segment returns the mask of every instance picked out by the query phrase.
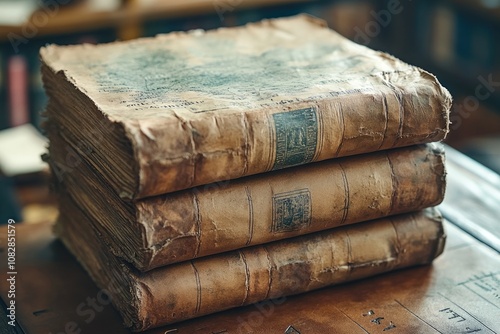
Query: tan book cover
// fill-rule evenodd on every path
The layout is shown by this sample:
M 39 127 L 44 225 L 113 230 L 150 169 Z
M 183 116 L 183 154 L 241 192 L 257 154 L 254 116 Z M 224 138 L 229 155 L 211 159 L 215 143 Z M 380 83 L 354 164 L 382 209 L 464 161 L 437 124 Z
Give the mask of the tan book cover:
M 40 50 L 44 84 L 49 96 L 48 116 L 68 129 L 65 140 L 80 146 L 83 155 L 121 197 L 139 198 L 171 192 L 196 186 L 333 158 L 440 140 L 446 136 L 451 97 L 432 74 L 387 55 L 353 43 L 326 27 L 324 22 L 309 16 L 301 15 L 289 18 L 266 20 L 241 27 L 204 31 L 177 32 L 152 38 L 98 45 L 46 46 Z
M 172 323 L 256 302 L 305 292 L 336 284 L 363 278 L 406 267 L 429 263 L 443 251 L 445 238 L 441 218 L 434 209 L 352 225 L 299 237 L 212 256 L 163 267 L 141 274 L 119 261 L 109 253 L 102 240 L 93 228 L 80 228 L 86 225 L 95 225 L 74 205 L 71 214 L 61 216 L 56 229 L 63 242 L 75 255 L 100 287 L 109 292 L 113 303 L 123 317 L 126 326 L 137 331 Z
M 247 177 L 222 183 L 217 183 L 131 202 L 122 201 L 81 157 L 79 167 L 62 175 L 62 184 L 54 177 L 60 193 L 60 210 L 65 211 L 64 197 L 71 196 L 81 209 L 99 223 L 95 226 L 112 247 L 114 253 L 142 271 L 169 264 L 218 253 L 377 218 L 414 211 L 439 204 L 443 200 L 445 188 L 444 152 L 442 145 L 435 144 L 420 145 L 325 161 Z M 56 173 L 58 164 L 64 162 L 69 152 L 76 160 L 76 152 L 67 151 L 70 144 L 62 140 L 57 131 L 49 131 L 52 170 Z

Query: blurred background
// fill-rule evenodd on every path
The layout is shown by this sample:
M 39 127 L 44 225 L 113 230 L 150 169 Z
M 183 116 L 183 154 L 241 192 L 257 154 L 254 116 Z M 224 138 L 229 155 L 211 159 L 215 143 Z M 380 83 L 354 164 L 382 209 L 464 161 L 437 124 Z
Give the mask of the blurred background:
M 500 173 L 500 0 L 240 0 L 0 0 L 0 202 L 1 211 L 0 224 L 11 218 L 28 222 L 54 220 L 57 212 L 47 186 L 48 178 L 46 168 L 39 158 L 46 144 L 40 129 L 43 118 L 42 113 L 47 101 L 41 81 L 38 54 L 39 48 L 48 43 L 64 44 L 99 43 L 130 39 L 181 30 L 208 29 L 240 25 L 265 18 L 288 16 L 300 13 L 308 13 L 326 20 L 328 25 L 351 40 L 394 55 L 407 62 L 421 67 L 437 75 L 442 84 L 449 89 L 454 98 L 451 133 L 445 142 Z

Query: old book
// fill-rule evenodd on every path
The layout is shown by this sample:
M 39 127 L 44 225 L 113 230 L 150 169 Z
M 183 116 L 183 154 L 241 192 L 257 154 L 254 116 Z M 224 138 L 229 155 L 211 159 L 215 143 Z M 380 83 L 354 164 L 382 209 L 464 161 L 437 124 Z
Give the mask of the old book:
M 51 165 L 55 175 L 53 179 L 62 181 L 60 192 L 63 199 L 68 193 L 84 211 L 100 224 L 96 227 L 112 246 L 113 252 L 142 271 L 177 262 L 335 227 L 381 217 L 414 211 L 439 204 L 443 200 L 445 187 L 444 151 L 441 145 L 427 144 L 326 161 L 199 187 L 131 202 L 122 201 L 106 184 L 96 172 L 58 135 L 62 132 L 49 130 Z M 68 157 L 79 162 L 77 168 L 58 175 L 57 165 L 64 162 Z M 59 205 L 64 211 L 64 201 Z
M 301 293 L 331 285 L 367 277 L 410 266 L 429 263 L 442 252 L 445 239 L 441 217 L 433 210 L 429 210 L 362 223 L 244 249 L 162 267 L 146 273 L 139 273 L 110 254 L 93 228 L 80 228 L 82 226 L 95 223 L 74 206 L 68 205 L 69 210 L 61 215 L 56 228 L 58 234 L 67 247 L 72 251 L 99 286 L 109 292 L 113 303 L 123 317 L 126 326 L 138 331 L 268 299 Z
M 443 253 L 430 265 L 419 266 L 289 297 L 277 298 L 150 330 L 146 334 L 293 334 L 292 327 L 304 334 L 347 333 L 352 334 L 381 333 L 462 333 L 468 330 L 479 334 L 500 332 L 499 314 L 497 293 L 500 288 L 500 257 L 498 253 L 451 223 L 444 220 L 446 243 Z M 81 329 L 81 334 L 94 333 L 130 334 L 102 289 L 98 289 L 74 259 L 60 243 L 55 241 L 50 223 L 20 224 L 16 227 L 16 242 L 18 262 L 16 268 L 18 273 L 16 283 L 16 319 L 23 334 L 72 333 L 66 328 L 74 328 L 73 334 Z M 7 261 L 0 261 L 0 282 L 9 279 Z M 0 284 L 0 297 L 8 305 L 9 284 Z M 0 228 L 0 244 L 7 245 L 7 226 L 3 224 Z M 89 296 L 96 304 L 88 305 Z M 5 247 L 0 254 L 8 253 Z
M 116 193 L 125 198 L 139 198 L 171 192 L 196 186 L 328 159 L 441 140 L 448 132 L 448 119 L 451 97 L 433 75 L 390 56 L 353 43 L 327 28 L 321 20 L 303 15 L 295 17 L 263 21 L 236 28 L 224 28 L 213 31 L 178 32 L 152 38 L 98 45 L 59 46 L 50 45 L 41 49 L 43 79 L 49 98 L 47 115 L 66 129 L 66 140 L 80 146 L 83 156 L 105 179 Z

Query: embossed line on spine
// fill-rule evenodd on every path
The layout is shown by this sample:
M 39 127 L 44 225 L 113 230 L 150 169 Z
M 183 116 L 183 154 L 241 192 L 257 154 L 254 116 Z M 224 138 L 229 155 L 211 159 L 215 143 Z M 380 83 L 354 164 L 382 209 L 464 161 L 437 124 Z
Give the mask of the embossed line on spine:
M 246 302 L 248 298 L 250 291 L 250 274 L 247 261 L 245 256 L 243 252 L 241 251 L 239 251 L 240 258 L 241 258 L 245 268 L 245 295 L 241 305 L 245 305 Z
M 344 231 L 344 232 L 346 236 L 346 241 L 348 250 L 347 259 L 347 263 L 349 275 L 350 276 L 352 275 L 353 267 L 352 249 L 351 238 L 347 230 Z
M 194 257 L 198 257 L 201 246 L 201 216 L 198 197 L 197 197 L 196 193 L 196 189 L 195 188 L 192 192 L 193 198 L 193 205 L 196 211 L 195 215 L 196 227 L 196 237 L 197 243 L 195 251 Z
M 267 114 L 267 121 L 269 136 L 269 142 L 268 149 L 269 147 L 269 152 L 267 160 L 266 171 L 270 171 L 272 169 L 275 162 L 273 158 L 276 154 L 275 152 L 276 148 L 276 144 L 275 139 L 276 134 L 274 120 L 272 114 Z
M 343 108 L 341 103 L 339 103 L 339 120 L 342 124 L 342 129 L 341 140 L 335 153 L 335 157 L 338 157 L 342 148 L 344 142 L 345 136 L 345 126 L 344 113 Z
M 341 163 L 339 163 L 339 167 L 341 168 L 341 171 L 344 188 L 344 197 L 345 195 L 344 203 L 344 207 L 343 214 L 341 222 L 341 225 L 344 224 L 347 218 L 349 209 L 350 201 L 350 193 L 348 181 L 345 170 Z
M 198 270 L 197 269 L 195 266 L 193 261 L 190 261 L 192 267 L 194 271 L 195 278 L 197 287 L 197 295 L 196 309 L 195 311 L 197 315 L 200 311 L 202 299 L 201 290 L 201 283 Z
M 390 156 L 389 152 L 386 152 L 386 157 L 390 168 L 392 185 L 391 195 L 390 204 L 390 211 L 388 212 L 393 213 L 394 211 L 394 205 L 396 201 L 398 185 L 398 181 L 394 171 L 394 167 L 392 162 Z
M 389 118 L 389 114 L 388 107 L 387 97 L 385 93 L 382 93 L 383 98 L 382 103 L 383 101 L 383 105 L 385 116 L 385 125 L 383 135 L 383 137 L 380 144 L 378 148 L 378 150 L 381 150 L 385 142 L 387 134 Z
M 389 217 L 389 222 L 390 222 L 395 234 L 396 238 L 395 245 L 394 243 L 394 248 L 396 252 L 396 262 L 394 266 L 399 266 L 401 260 L 400 255 L 403 254 L 403 248 L 397 228 L 392 217 Z M 414 213 L 409 216 L 413 223 L 416 223 Z
M 398 143 L 399 139 L 401 139 L 403 135 L 404 117 L 404 113 L 403 98 L 402 94 L 397 87 L 396 87 L 391 83 L 388 82 L 387 84 L 390 89 L 392 90 L 394 95 L 398 101 L 399 111 L 399 122 L 397 135 L 395 136 L 394 141 L 392 147 L 396 147 Z
M 249 189 L 248 186 L 245 186 L 245 190 L 247 198 L 249 210 L 249 216 L 248 221 L 249 219 L 248 226 L 249 230 L 248 231 L 248 237 L 247 241 L 245 245 L 248 246 L 251 242 L 253 237 L 254 231 L 254 219 L 253 206 L 253 202 L 251 194 Z
M 267 289 L 265 297 L 264 296 L 263 300 L 268 299 L 271 291 L 273 281 L 272 278 L 272 274 L 273 264 L 268 250 L 266 246 L 262 246 L 263 250 L 266 252 L 266 256 L 268 261 L 268 272 L 269 276 L 268 283 L 268 289 Z
M 196 181 L 196 157 L 197 153 L 196 148 L 196 142 L 194 136 L 195 133 L 194 128 L 190 121 L 185 119 L 174 111 L 171 114 L 180 122 L 181 126 L 184 131 L 189 133 L 189 137 L 191 149 L 189 161 L 191 162 L 189 167 L 193 169 L 192 170 L 191 180 L 187 183 L 189 187 L 193 186 Z
M 243 122 L 245 135 L 244 136 L 245 140 L 244 155 L 245 162 L 244 160 L 244 168 L 243 175 L 247 175 L 248 171 L 249 157 L 248 159 L 249 154 L 250 138 L 250 126 L 248 120 L 248 115 L 247 113 L 243 113 L 242 118 L 243 116 Z
M 324 140 L 324 122 L 323 113 L 327 111 L 320 112 L 320 108 L 317 104 L 315 110 L 317 122 L 317 127 L 318 131 L 317 136 L 317 146 L 315 154 L 312 160 L 313 161 L 317 161 L 318 157 L 322 151 L 323 150 Z

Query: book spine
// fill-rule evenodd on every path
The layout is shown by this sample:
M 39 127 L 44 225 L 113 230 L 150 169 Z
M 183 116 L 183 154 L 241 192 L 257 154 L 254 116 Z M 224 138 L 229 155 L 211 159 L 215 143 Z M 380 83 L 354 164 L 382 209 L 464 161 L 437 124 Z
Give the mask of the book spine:
M 77 77 L 71 78 L 72 66 L 62 54 L 69 55 L 81 47 L 61 48 L 53 45 L 41 49 L 42 70 L 46 88 L 52 100 L 59 100 L 63 106 L 47 113 L 71 128 L 77 141 L 91 144 L 95 155 L 86 158 L 95 162 L 117 194 L 127 199 L 138 199 L 177 191 L 197 186 L 329 159 L 442 140 L 448 131 L 448 115 L 451 104 L 451 96 L 432 74 L 404 63 L 391 56 L 356 45 L 327 30 L 324 22 L 310 17 L 300 19 L 305 26 L 325 34 L 316 36 L 317 46 L 306 52 L 312 41 L 297 39 L 297 52 L 305 52 L 307 61 L 276 61 L 263 57 L 266 64 L 257 71 L 250 70 L 255 56 L 262 56 L 261 45 L 242 58 L 245 70 L 241 74 L 235 62 L 226 62 L 235 69 L 226 68 L 223 55 L 220 60 L 201 58 L 187 65 L 191 74 L 207 68 L 207 80 L 189 79 L 196 87 L 178 85 L 175 80 L 169 83 L 168 75 L 159 76 L 147 62 L 151 55 L 147 49 L 140 50 L 147 75 L 137 66 L 123 77 L 116 63 L 95 59 L 97 67 L 83 59 L 84 64 Z M 280 29 L 267 21 L 256 26 L 280 40 Z M 272 48 L 279 60 L 293 50 L 291 40 L 283 41 L 285 47 Z M 82 117 L 93 120 L 92 135 L 86 136 L 79 125 Z M 249 40 L 255 37 L 243 27 L 233 31 L 206 33 L 248 36 Z M 131 86 L 130 75 L 144 78 L 139 85 Z M 247 85 L 250 71 L 257 81 Z M 103 148 L 109 144 L 115 154 L 109 154 Z M 178 37 L 174 35 L 158 36 L 159 40 Z M 171 84 L 177 87 L 174 95 L 169 94 Z M 102 49 L 98 47 L 87 50 L 93 54 Z M 219 73 L 227 73 L 232 79 L 228 81 Z M 185 40 L 195 43 L 192 34 Z M 134 49 L 133 44 L 125 43 L 124 47 Z M 106 138 L 106 145 L 95 137 Z M 65 103 L 74 99 L 80 103 Z
M 374 153 L 369 155 L 352 157 L 285 170 L 269 175 L 250 177 L 224 184 L 213 184 L 178 193 L 143 200 L 136 203 L 137 220 L 145 234 L 145 248 L 151 252 L 150 263 L 139 263 L 124 252 L 123 256 L 143 270 L 147 270 L 167 264 L 295 236 L 344 225 L 417 210 L 439 204 L 444 198 L 445 180 L 444 153 L 441 146 L 434 145 L 422 145 L 406 148 Z
M 430 49 L 433 61 L 441 66 L 445 66 L 456 63 L 454 48 L 456 25 L 457 24 L 455 14 L 453 10 L 449 5 L 442 4 L 438 4 L 433 7 L 431 12 L 432 22 L 429 38 L 431 42 L 431 47 Z
M 416 69 L 408 71 L 373 74 L 374 85 L 361 89 L 349 82 L 343 82 L 344 90 L 340 92 L 330 92 L 328 96 L 311 97 L 306 101 L 294 96 L 288 100 L 272 101 L 261 110 L 252 113 L 222 112 L 200 112 L 198 117 L 186 119 L 180 114 L 143 120 L 131 121 L 123 125 L 132 146 L 124 151 L 134 151 L 139 185 L 135 194 L 120 193 L 126 197 L 142 198 L 197 186 L 329 159 L 442 140 L 448 132 L 448 116 L 451 100 L 449 94 L 430 73 Z M 398 86 L 398 82 L 407 80 L 412 77 L 417 88 Z M 393 58 L 383 54 L 390 62 Z
M 8 91 L 10 115 L 10 126 L 13 127 L 21 125 L 30 122 L 29 111 L 28 84 L 28 65 L 25 57 L 20 55 L 14 55 L 8 59 Z
M 97 228 L 112 246 L 113 252 L 142 271 L 195 258 L 318 231 L 386 216 L 414 211 L 439 204 L 444 198 L 445 180 L 444 153 L 440 144 L 421 145 L 326 161 L 245 178 L 224 183 L 215 183 L 175 193 L 145 199 L 134 202 L 123 202 L 114 192 L 109 189 L 99 175 L 62 140 L 60 132 L 48 131 L 51 142 L 50 153 L 50 165 L 59 182 L 64 182 L 61 190 L 71 196 L 90 217 L 99 223 Z M 58 167 L 69 161 L 81 162 L 69 171 Z M 130 213 L 124 216 L 124 210 Z M 100 194 L 100 199 L 94 194 Z
M 0 42 L 0 130 L 2 130 L 10 127 L 9 122 L 9 117 L 7 101 L 7 60 L 8 50 L 7 43 Z
M 144 274 L 135 274 L 116 264 L 113 256 L 108 254 L 110 261 L 100 262 L 107 251 L 97 236 L 89 234 L 83 242 L 79 226 L 75 221 L 59 222 L 59 231 L 63 240 L 82 262 L 101 287 L 105 287 L 111 294 L 112 300 L 123 316 L 126 324 L 134 330 L 139 331 L 269 299 L 279 298 L 371 276 L 406 267 L 429 263 L 443 251 L 445 238 L 441 218 L 435 211 L 429 210 L 411 214 L 353 225 L 286 240 L 194 260 L 160 268 Z M 116 275 L 128 276 L 133 299 L 125 300 L 121 291 L 129 289 L 116 281 Z M 100 269 L 103 265 L 114 273 L 103 273 Z M 88 240 L 93 246 L 83 251 Z M 90 228 L 85 233 L 94 233 Z

